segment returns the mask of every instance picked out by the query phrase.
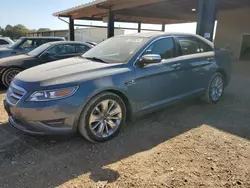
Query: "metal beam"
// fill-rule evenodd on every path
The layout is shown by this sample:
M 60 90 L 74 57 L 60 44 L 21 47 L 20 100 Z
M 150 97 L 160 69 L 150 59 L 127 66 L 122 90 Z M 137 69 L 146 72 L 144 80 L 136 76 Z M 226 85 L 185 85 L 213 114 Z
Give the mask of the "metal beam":
M 215 0 L 198 0 L 198 5 L 197 22 L 197 26 L 196 33 L 201 36 L 206 38 L 211 41 L 213 41 L 214 30 L 215 20 L 216 22 L 217 8 L 218 10 L 217 3 L 219 1 Z
M 108 18 L 108 29 L 107 27 L 108 31 L 108 36 L 107 37 L 109 38 L 114 36 L 114 14 L 112 10 L 111 11 L 111 7 L 109 7 Z
M 165 24 L 162 24 L 162 31 L 165 31 Z
M 138 33 L 142 32 L 141 31 L 141 22 L 139 22 L 138 25 Z
M 69 39 L 70 41 L 74 41 L 75 39 L 74 24 L 74 18 L 73 20 L 70 16 L 69 21 Z

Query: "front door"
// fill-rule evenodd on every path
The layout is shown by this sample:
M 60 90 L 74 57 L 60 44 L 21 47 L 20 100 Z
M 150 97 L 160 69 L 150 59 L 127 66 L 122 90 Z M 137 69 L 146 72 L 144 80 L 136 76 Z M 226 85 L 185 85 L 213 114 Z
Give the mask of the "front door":
M 172 37 L 164 37 L 166 38 L 161 38 L 152 43 L 145 51 L 142 55 L 151 54 L 156 54 L 161 55 L 162 59 L 162 63 L 153 64 L 149 64 L 142 68 L 135 66 L 135 70 L 136 78 L 134 81 L 134 85 L 132 86 L 136 96 L 136 100 L 139 101 L 138 106 L 139 110 L 146 110 L 153 107 L 159 106 L 165 104 L 174 100 L 175 96 L 175 91 L 179 84 L 180 79 L 177 75 L 180 70 L 176 65 L 175 58 L 175 45 L 174 41 Z

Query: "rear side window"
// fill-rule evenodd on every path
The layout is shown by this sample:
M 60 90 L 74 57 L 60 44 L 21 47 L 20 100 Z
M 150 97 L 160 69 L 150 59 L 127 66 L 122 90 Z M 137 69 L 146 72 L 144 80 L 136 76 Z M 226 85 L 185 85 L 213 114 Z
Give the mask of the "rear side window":
M 162 38 L 164 39 L 160 39 L 151 44 L 144 53 L 144 55 L 149 54 L 156 54 L 160 55 L 162 59 L 166 59 L 173 58 L 175 54 L 174 53 L 175 51 L 173 38 Z
M 76 49 L 76 53 L 83 53 L 87 52 L 90 48 L 90 47 L 85 45 L 79 44 L 77 44 L 75 45 Z
M 5 45 L 10 44 L 8 42 L 2 39 L 0 39 L 0 45 Z
M 209 45 L 202 41 L 198 39 L 191 37 L 178 37 L 179 44 L 181 49 L 182 55 L 188 55 L 200 53 L 206 52 L 213 51 L 213 50 Z

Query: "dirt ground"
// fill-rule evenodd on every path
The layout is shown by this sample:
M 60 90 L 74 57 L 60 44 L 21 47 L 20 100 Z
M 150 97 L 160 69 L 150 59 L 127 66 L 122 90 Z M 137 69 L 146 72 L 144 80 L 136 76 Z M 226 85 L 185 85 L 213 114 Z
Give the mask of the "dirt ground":
M 39 188 L 44 187 L 99 187 L 121 188 L 130 187 L 172 187 L 177 188 L 181 187 L 194 188 L 202 187 L 206 188 L 233 187 L 239 187 L 250 188 L 250 83 L 250 63 L 235 63 L 232 80 L 221 102 L 216 105 L 208 105 L 201 103 L 196 100 L 179 104 L 171 108 L 149 115 L 138 120 L 127 124 L 116 138 L 111 141 L 101 144 L 92 144 L 79 137 L 49 138 L 37 138 L 26 136 L 12 128 L 7 122 L 7 118 L 1 103 L 0 120 L 0 187 L 20 188 L 25 187 Z M 4 96 L 4 92 L 1 93 L 1 101 Z

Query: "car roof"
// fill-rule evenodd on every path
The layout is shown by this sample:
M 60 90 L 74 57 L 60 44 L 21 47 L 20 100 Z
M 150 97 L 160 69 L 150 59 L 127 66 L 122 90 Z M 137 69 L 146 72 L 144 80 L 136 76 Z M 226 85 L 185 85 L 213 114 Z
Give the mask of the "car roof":
M 163 36 L 189 36 L 198 38 L 205 42 L 213 47 L 214 46 L 212 42 L 198 35 L 190 33 L 182 32 L 145 32 L 143 33 L 137 33 L 124 35 L 120 35 L 120 37 L 122 36 L 126 37 L 127 36 L 136 37 L 149 38 L 147 39 L 151 38 L 155 38 Z
M 181 32 L 145 32 L 141 33 L 136 33 L 124 35 L 124 36 L 128 36 L 143 37 L 148 38 L 160 36 L 166 36 L 170 35 L 168 36 L 179 35 L 186 35 L 193 36 L 197 36 L 197 35 L 189 33 Z
M 77 41 L 56 41 L 52 42 L 44 43 L 46 44 L 53 45 L 62 44 L 84 44 L 90 46 L 91 46 L 91 45 L 85 42 Z
M 49 37 L 43 36 L 39 37 L 22 37 L 20 38 L 31 39 L 66 39 L 63 37 L 55 37 L 47 36 Z

